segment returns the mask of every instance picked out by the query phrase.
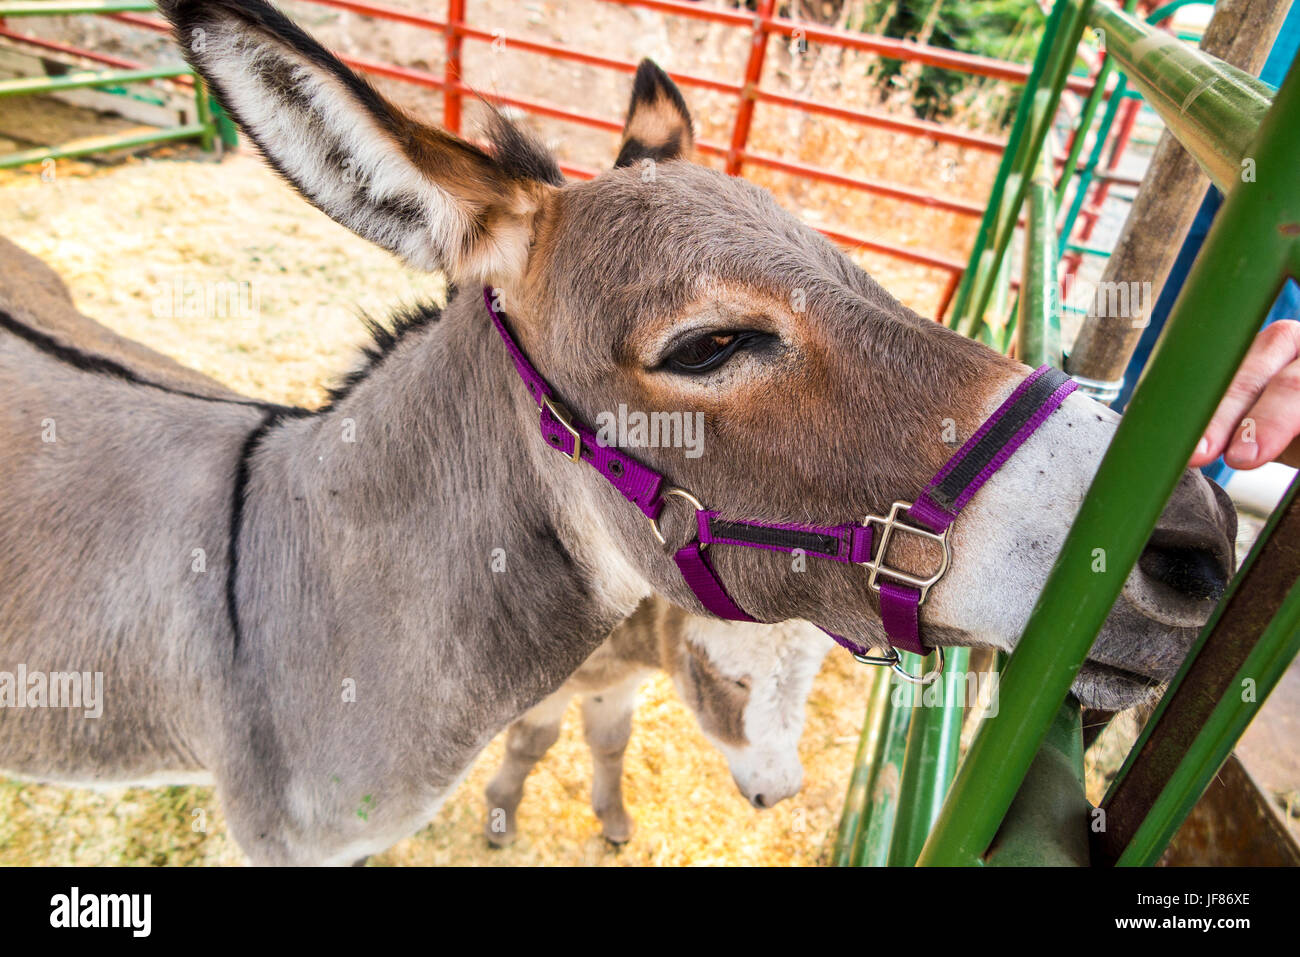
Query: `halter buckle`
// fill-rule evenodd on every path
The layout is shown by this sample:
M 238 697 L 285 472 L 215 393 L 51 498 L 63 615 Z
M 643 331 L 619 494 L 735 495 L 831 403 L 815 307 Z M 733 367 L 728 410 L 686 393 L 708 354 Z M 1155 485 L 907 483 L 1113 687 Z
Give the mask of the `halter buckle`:
M 566 408 L 548 396 L 543 396 L 541 404 L 542 408 L 550 411 L 553 416 L 573 438 L 573 451 L 568 457 L 576 463 L 581 461 L 582 442 L 580 434 L 572 424 L 571 416 Z
M 948 538 L 949 527 L 939 534 L 904 522 L 898 516 L 913 506 L 911 502 L 897 501 L 892 504 L 888 517 L 866 515 L 862 522 L 863 527 L 875 524 L 883 526 L 875 559 L 860 564 L 869 571 L 868 583 L 871 589 L 879 593 L 881 589 L 878 579 L 882 576 L 887 579 L 915 587 L 920 591 L 919 605 L 924 603 L 932 586 L 940 580 L 947 570 L 951 556 Z M 895 530 L 915 535 L 938 543 L 942 549 L 942 558 L 935 573 L 925 579 L 884 565 L 890 540 Z

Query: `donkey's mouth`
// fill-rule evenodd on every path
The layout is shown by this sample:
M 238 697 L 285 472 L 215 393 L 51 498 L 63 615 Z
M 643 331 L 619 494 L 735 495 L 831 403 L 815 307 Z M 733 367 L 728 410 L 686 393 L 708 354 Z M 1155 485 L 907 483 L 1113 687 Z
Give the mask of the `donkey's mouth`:
M 1110 711 L 1119 711 L 1142 704 L 1157 696 L 1165 683 L 1162 679 L 1088 659 L 1081 667 L 1072 686 L 1073 694 L 1085 707 Z

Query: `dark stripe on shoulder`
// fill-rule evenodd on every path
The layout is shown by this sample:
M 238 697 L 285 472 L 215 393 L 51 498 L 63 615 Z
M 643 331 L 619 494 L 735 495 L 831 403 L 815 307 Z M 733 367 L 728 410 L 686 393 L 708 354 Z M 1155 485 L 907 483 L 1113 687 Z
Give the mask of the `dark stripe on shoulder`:
M 226 606 L 233 635 L 232 658 L 237 654 L 242 637 L 237 597 L 239 546 L 247 488 L 251 471 L 251 459 L 265 435 L 286 416 L 273 408 L 267 411 L 259 425 L 249 432 L 242 446 L 236 465 L 233 483 L 228 536 L 226 588 Z

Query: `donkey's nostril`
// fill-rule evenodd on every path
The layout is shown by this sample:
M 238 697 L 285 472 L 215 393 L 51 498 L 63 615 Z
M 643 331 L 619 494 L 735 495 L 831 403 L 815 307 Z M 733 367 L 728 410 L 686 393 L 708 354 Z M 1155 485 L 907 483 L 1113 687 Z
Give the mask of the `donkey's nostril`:
M 1192 547 L 1148 545 L 1139 559 L 1139 567 L 1144 574 L 1193 599 L 1217 601 L 1223 594 L 1229 574 L 1217 556 L 1208 550 Z
M 767 797 L 764 794 L 760 793 L 753 796 L 752 802 L 755 807 L 759 809 L 767 809 L 769 805 Z

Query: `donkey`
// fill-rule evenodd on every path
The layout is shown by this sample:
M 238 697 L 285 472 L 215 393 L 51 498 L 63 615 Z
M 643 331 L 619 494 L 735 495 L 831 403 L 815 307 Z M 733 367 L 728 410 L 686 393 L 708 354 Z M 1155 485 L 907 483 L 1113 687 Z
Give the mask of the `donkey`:
M 622 796 L 623 757 L 630 737 L 636 692 L 655 668 L 668 673 L 708 739 L 725 755 L 738 789 L 755 808 L 766 809 L 797 793 L 803 780 L 797 749 L 803 726 L 805 702 L 821 662 L 834 643 L 815 628 L 799 620 L 765 626 L 691 616 L 658 597 L 645 600 L 560 688 L 509 726 L 504 760 L 486 789 L 488 813 L 484 834 L 492 845 L 503 848 L 516 838 L 516 814 L 527 775 L 559 737 L 562 717 L 572 698 L 581 694 L 584 735 L 593 759 L 592 805 L 606 839 L 616 845 L 630 840 L 633 824 Z
M 835 523 L 916 494 L 952 451 L 944 436 L 967 437 L 1030 377 L 1025 367 L 914 314 L 760 188 L 688 161 L 693 130 L 680 93 L 653 64 L 639 69 L 618 167 L 587 183 L 566 183 L 550 155 L 512 123 L 494 121 L 484 149 L 403 114 L 265 1 L 171 0 L 162 6 L 191 62 L 277 170 L 325 213 L 422 269 L 442 269 L 469 291 L 404 315 L 327 405 L 315 412 L 166 388 L 108 360 L 63 345 L 13 314 L 0 316 L 0 704 L 23 692 L 2 673 L 71 670 L 105 675 L 102 717 L 51 707 L 0 707 L 0 770 L 69 784 L 214 779 L 234 838 L 254 863 L 346 863 L 384 848 L 424 825 L 492 736 L 557 689 L 652 591 L 696 615 L 706 608 L 668 551 L 698 536 L 684 494 L 736 521 Z M 1073 393 L 985 483 L 950 530 L 948 568 L 915 617 L 930 644 L 1012 648 L 1114 429 L 1116 415 Z M 1117 709 L 1145 699 L 1175 671 L 1231 570 L 1232 508 L 1198 473 L 1187 472 L 1073 686 L 1084 704 Z M 775 551 L 717 546 L 711 561 L 735 605 L 762 622 L 804 619 L 864 649 L 889 643 L 872 579 L 847 562 L 806 562 Z M 670 447 L 572 449 L 537 430 L 539 403 L 552 422 L 590 423 L 601 410 L 628 409 L 704 415 L 706 446 L 697 458 Z M 651 469 L 676 487 L 635 507 L 593 464 L 641 475 Z M 906 534 L 888 549 L 890 566 L 923 575 L 929 547 Z M 568 412 L 517 381 L 525 354 L 568 405 Z M 516 338 L 504 345 L 494 297 Z
M 487 790 L 490 815 L 485 829 L 489 841 L 497 847 L 509 845 L 516 836 L 516 813 L 527 775 L 558 738 L 563 713 L 572 697 L 581 694 L 584 731 L 594 761 L 592 803 L 606 839 L 616 844 L 630 840 L 633 824 L 622 800 L 622 761 L 630 735 L 636 692 L 657 668 L 667 672 L 706 736 L 726 757 L 738 789 L 755 808 L 766 809 L 797 793 L 803 778 L 798 753 L 806 699 L 821 662 L 833 643 L 808 623 L 793 621 L 770 625 L 723 622 L 689 615 L 653 595 L 608 637 L 563 686 L 508 727 L 505 759 Z M 118 334 L 76 310 L 66 285 L 52 269 L 4 237 L 0 237 L 0 308 L 23 308 L 56 342 L 108 358 L 160 384 L 221 398 L 238 397 L 217 381 Z

